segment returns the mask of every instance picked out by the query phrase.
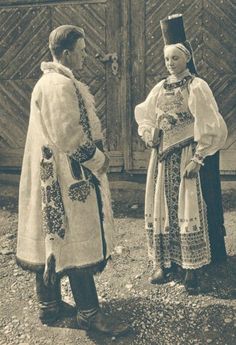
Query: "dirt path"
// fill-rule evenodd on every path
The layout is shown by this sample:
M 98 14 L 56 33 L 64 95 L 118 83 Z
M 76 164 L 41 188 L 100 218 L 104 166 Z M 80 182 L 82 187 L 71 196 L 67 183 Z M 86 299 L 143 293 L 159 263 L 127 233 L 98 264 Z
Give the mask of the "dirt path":
M 228 262 L 222 266 L 210 268 L 206 279 L 211 280 L 213 288 L 208 294 L 188 297 L 181 282 L 182 275 L 180 272 L 177 280 L 168 282 L 161 286 L 149 285 L 148 280 L 149 270 L 146 259 L 146 244 L 142 217 L 143 212 L 142 205 L 137 205 L 130 209 L 128 204 L 122 207 L 118 203 L 114 205 L 117 233 L 117 246 L 113 256 L 113 261 L 101 276 L 96 277 L 96 281 L 101 304 L 108 314 L 114 313 L 131 324 L 134 331 L 128 336 L 120 339 L 110 338 L 76 329 L 76 323 L 74 319 L 60 320 L 51 327 L 44 326 L 39 322 L 37 314 L 37 304 L 34 287 L 34 275 L 23 271 L 15 265 L 15 259 L 17 216 L 15 199 L 10 197 L 1 198 L 0 221 L 1 226 L 0 233 L 0 286 L 1 292 L 0 303 L 0 345 L 90 345 L 94 344 L 103 345 L 113 344 L 128 345 L 136 344 L 153 345 L 187 345 L 194 344 L 231 345 L 236 344 L 236 256 L 230 256 Z M 233 241 L 236 216 L 235 196 L 230 192 L 224 196 L 226 228 L 229 234 L 227 238 L 227 247 L 230 255 L 235 254 Z M 73 303 L 67 279 L 65 277 L 62 282 L 63 295 L 65 300 Z

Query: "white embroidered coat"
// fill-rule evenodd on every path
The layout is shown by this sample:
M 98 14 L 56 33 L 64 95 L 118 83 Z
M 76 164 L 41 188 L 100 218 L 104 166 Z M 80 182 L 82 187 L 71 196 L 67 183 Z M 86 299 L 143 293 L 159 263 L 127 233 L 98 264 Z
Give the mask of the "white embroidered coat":
M 98 174 L 98 170 L 102 167 L 105 159 L 104 153 L 94 146 L 94 141 L 102 139 L 102 135 L 100 122 L 95 113 L 94 100 L 86 85 L 76 80 L 70 70 L 64 66 L 52 62 L 42 64 L 43 75 L 34 88 L 31 101 L 31 109 L 21 175 L 19 195 L 19 220 L 17 250 L 17 260 L 23 267 L 35 270 L 44 266 L 51 254 L 55 256 L 56 273 L 72 267 L 90 267 L 102 262 L 111 255 L 114 229 L 109 187 L 106 174 Z M 89 169 L 99 182 L 99 191 L 102 207 L 102 215 L 99 209 L 99 203 L 97 191 L 91 182 L 88 188 L 88 195 L 81 199 L 76 199 L 77 192 L 78 180 L 72 173 L 69 156 L 75 156 L 81 148 L 85 148 L 89 144 L 95 151 L 88 160 L 83 159 L 83 167 Z M 93 141 L 89 140 L 88 136 L 81 122 L 81 105 L 78 101 L 78 94 L 81 95 L 83 103 L 87 111 L 88 125 Z M 52 185 L 59 186 L 55 199 L 52 192 Z M 42 196 L 42 189 L 47 197 L 46 204 L 48 212 L 45 216 L 45 201 Z M 49 170 L 41 170 L 45 167 L 49 167 Z M 53 223 L 44 224 L 45 220 Z M 46 227 L 52 225 L 51 230 Z M 106 247 L 104 252 L 104 242 Z

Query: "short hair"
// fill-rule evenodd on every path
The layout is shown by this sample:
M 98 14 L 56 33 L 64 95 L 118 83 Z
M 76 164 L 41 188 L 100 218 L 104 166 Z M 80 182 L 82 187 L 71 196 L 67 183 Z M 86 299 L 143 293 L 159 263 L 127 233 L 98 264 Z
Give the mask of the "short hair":
M 55 58 L 60 58 L 63 51 L 63 50 L 67 49 L 71 51 L 73 51 L 73 50 L 78 39 L 86 37 L 83 29 L 79 27 L 71 25 L 63 25 L 56 28 L 50 33 L 49 38 L 49 48 L 51 52 L 52 56 L 57 57 Z

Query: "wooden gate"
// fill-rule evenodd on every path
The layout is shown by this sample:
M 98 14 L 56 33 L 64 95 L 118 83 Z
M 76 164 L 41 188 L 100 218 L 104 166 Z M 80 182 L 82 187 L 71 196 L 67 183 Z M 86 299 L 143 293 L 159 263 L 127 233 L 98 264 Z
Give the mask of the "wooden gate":
M 0 0 L 0 160 L 0 168 L 13 167 L 20 167 L 22 158 L 28 122 L 30 97 L 32 89 L 41 74 L 39 66 L 41 61 L 51 59 L 48 47 L 48 37 L 51 30 L 57 26 L 68 23 L 85 27 L 88 57 L 85 69 L 79 78 L 88 83 L 95 98 L 99 116 L 101 120 L 111 158 L 111 171 L 145 172 L 149 153 L 144 147 L 137 134 L 137 126 L 134 119 L 134 108 L 137 103 L 143 101 L 154 84 L 166 76 L 163 58 L 163 44 L 159 22 L 163 18 L 172 13 L 183 13 L 187 35 L 192 44 L 199 73 L 206 78 L 212 88 L 229 129 L 229 138 L 221 156 L 221 168 L 223 173 L 236 174 L 236 118 L 234 114 L 236 97 L 235 78 L 235 37 L 234 22 L 236 14 L 231 0 L 82 0 Z M 105 64 L 95 57 L 97 53 L 103 56 L 107 53 L 117 53 L 119 66 L 117 75 L 113 74 L 110 62 Z
M 80 76 L 81 80 L 89 84 L 91 91 L 95 96 L 97 109 L 105 134 L 107 147 L 110 153 L 112 170 L 119 171 L 124 167 L 125 151 L 124 147 L 128 147 L 126 131 L 126 111 L 127 83 L 126 79 L 128 35 L 127 7 L 129 1 L 103 0 L 54 1 L 50 0 L 42 1 L 13 0 L 7 1 L 0 0 L 0 34 L 1 38 L 0 55 L 0 91 L 1 95 L 0 104 L 0 167 L 20 167 L 22 158 L 28 122 L 31 90 L 41 74 L 40 67 L 40 62 L 50 60 L 50 55 L 48 47 L 48 36 L 52 29 L 63 24 L 72 24 L 80 26 L 85 29 L 88 56 L 85 69 Z M 97 53 L 102 57 L 107 53 L 117 53 L 119 66 L 118 72 L 115 76 L 110 62 L 104 63 L 95 57 Z
M 132 72 L 132 110 L 137 103 L 144 100 L 146 96 L 155 84 L 166 76 L 166 72 L 163 59 L 163 43 L 159 21 L 172 13 L 182 13 L 184 17 L 185 26 L 187 38 L 191 41 L 199 73 L 208 81 L 216 97 L 220 110 L 226 121 L 229 131 L 229 136 L 224 149 L 221 154 L 221 169 L 222 173 L 231 174 L 236 174 L 236 71 L 235 58 L 236 54 L 235 47 L 236 36 L 235 25 L 236 11 L 232 1 L 228 0 L 165 0 L 161 1 L 153 0 L 145 1 L 131 1 L 132 27 L 131 26 Z M 137 135 L 137 127 L 134 120 L 132 120 L 132 169 L 139 172 L 146 168 L 149 153 L 139 139 Z

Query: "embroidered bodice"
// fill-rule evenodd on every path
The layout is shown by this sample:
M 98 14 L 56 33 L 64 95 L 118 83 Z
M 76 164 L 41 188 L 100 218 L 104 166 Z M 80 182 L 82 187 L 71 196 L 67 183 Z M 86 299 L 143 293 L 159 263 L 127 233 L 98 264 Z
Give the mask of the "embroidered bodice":
M 227 128 L 225 122 L 220 114 L 215 100 L 211 90 L 206 82 L 202 79 L 186 73 L 181 80 L 174 80 L 171 75 L 165 80 L 163 80 L 156 84 L 147 97 L 145 101 L 139 104 L 135 108 L 135 118 L 138 124 L 138 133 L 142 138 L 145 131 L 152 132 L 153 128 L 158 127 L 162 129 L 164 133 L 163 142 L 160 150 L 166 150 L 170 147 L 175 147 L 182 141 L 182 145 L 186 144 L 185 140 L 193 140 L 197 143 L 196 152 L 203 157 L 214 154 L 218 150 L 224 146 L 227 136 Z
M 178 82 L 169 83 L 165 80 L 156 101 L 156 127 L 160 128 L 163 132 L 163 138 L 160 149 L 160 153 L 164 154 L 173 149 L 177 146 L 184 146 L 188 144 L 193 141 L 194 123 L 194 118 L 189 109 L 188 104 L 188 95 L 189 97 L 188 85 L 192 80 L 193 76 L 188 76 Z

